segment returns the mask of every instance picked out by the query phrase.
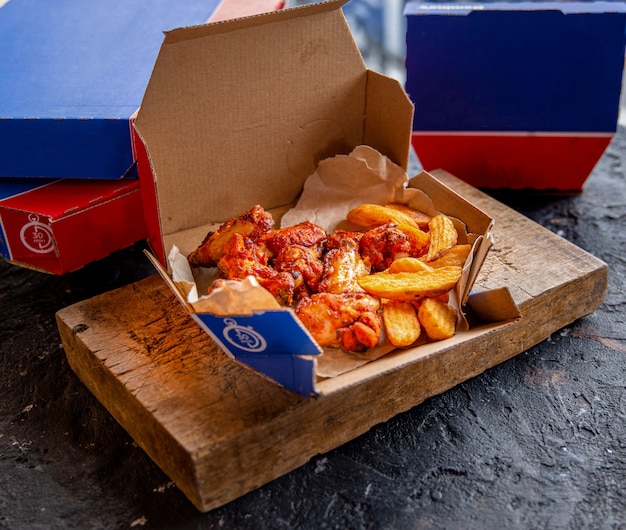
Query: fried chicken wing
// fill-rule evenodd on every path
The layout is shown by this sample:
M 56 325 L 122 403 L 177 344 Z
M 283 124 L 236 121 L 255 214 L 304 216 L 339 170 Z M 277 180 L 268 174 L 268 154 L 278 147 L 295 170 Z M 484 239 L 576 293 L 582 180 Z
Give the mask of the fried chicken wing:
M 424 248 L 422 243 L 418 242 L 411 238 L 402 230 L 400 230 L 393 222 L 367 230 L 363 235 L 360 241 L 360 252 L 364 259 L 369 261 L 373 270 L 380 271 L 387 269 L 395 259 L 402 257 L 407 257 L 411 256 L 416 257 L 422 254 Z
M 361 314 L 353 324 L 347 327 L 338 330 L 339 338 L 341 347 L 346 351 L 363 352 L 369 348 L 373 348 L 377 346 L 380 340 L 382 321 L 382 317 L 377 313 L 368 311 Z
M 380 304 L 380 300 L 364 293 L 318 293 L 301 300 L 296 307 L 296 314 L 311 333 L 320 346 L 344 347 L 344 349 L 357 348 L 349 351 L 362 351 L 360 346 L 342 341 L 342 337 L 350 327 L 359 321 L 366 326 L 370 326 L 378 319 L 379 324 L 377 330 L 370 327 L 373 333 L 368 336 L 368 344 L 377 343 L 380 337 L 380 318 L 377 314 Z M 368 317 L 359 320 L 366 313 Z M 362 337 L 367 333 L 361 333 Z
M 352 292 L 362 292 L 363 290 L 358 283 L 357 278 L 370 274 L 370 267 L 368 263 L 362 259 L 359 250 L 359 245 L 354 239 L 348 238 L 344 238 L 339 243 L 339 248 L 334 248 L 328 251 L 324 257 L 324 271 L 318 289 L 321 292 L 337 293 Z
M 361 220 L 362 231 L 335 230 L 331 233 L 308 221 L 290 227 L 275 229 L 272 215 L 257 205 L 238 217 L 233 217 L 207 236 L 200 246 L 187 256 L 191 266 L 217 267 L 219 277 L 209 288 L 209 292 L 224 285 L 225 280 L 243 280 L 252 275 L 281 305 L 292 308 L 301 322 L 320 346 L 361 353 L 380 345 L 384 328 L 386 344 L 403 347 L 414 343 L 426 321 L 414 308 L 425 299 L 448 305 L 438 297 L 446 295 L 460 279 L 461 266 L 435 267 L 435 260 L 423 263 L 435 254 L 461 254 L 461 245 L 457 244 L 454 225 L 439 216 L 432 219 L 417 212 L 405 222 L 399 222 L 414 211 L 402 205 L 383 206 L 366 204 L 352 210 L 353 222 Z M 430 219 L 428 231 L 424 229 L 424 219 Z M 433 334 L 427 333 L 430 339 L 437 340 Z M 409 258 L 405 263 L 399 258 Z
M 309 247 L 297 245 L 287 247 L 279 253 L 275 260 L 274 265 L 275 270 L 283 272 L 289 272 L 294 276 L 295 284 L 295 289 L 294 294 L 296 299 L 309 295 L 314 292 L 317 292 L 320 279 L 324 269 L 324 265 L 321 259 L 321 251 L 318 245 Z
M 218 263 L 219 277 L 225 279 L 244 279 L 248 276 L 253 276 L 258 280 L 259 284 L 265 288 L 283 305 L 292 305 L 295 286 L 294 276 L 290 273 L 276 270 L 258 257 L 264 255 L 258 252 L 257 245 L 253 240 L 235 232 L 224 247 L 224 252 Z
M 334 249 L 340 248 L 341 242 L 346 239 L 351 239 L 358 243 L 359 243 L 362 236 L 363 232 L 341 230 L 335 230 L 333 233 L 329 234 L 324 243 L 324 248 L 326 251 Z
M 290 246 L 297 245 L 304 247 L 311 247 L 319 245 L 325 240 L 328 234 L 324 229 L 310 222 L 306 221 L 296 225 L 275 230 L 270 231 L 262 235 L 258 239 L 258 244 L 266 246 L 271 255 L 276 256 Z
M 273 228 L 275 223 L 271 214 L 263 209 L 260 205 L 255 205 L 251 209 L 239 216 L 231 218 L 224 223 L 214 232 L 209 232 L 200 246 L 188 255 L 188 260 L 191 266 L 214 267 L 225 253 L 225 249 L 234 233 L 252 238 L 256 238 L 261 235 L 268 232 Z

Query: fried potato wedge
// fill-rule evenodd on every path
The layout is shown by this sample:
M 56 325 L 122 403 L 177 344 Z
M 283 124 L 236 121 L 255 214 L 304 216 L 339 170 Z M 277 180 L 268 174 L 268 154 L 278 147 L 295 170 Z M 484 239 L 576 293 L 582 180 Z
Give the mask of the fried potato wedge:
M 398 229 L 411 241 L 411 248 L 415 250 L 415 257 L 420 256 L 428 252 L 430 245 L 430 234 L 421 230 L 422 229 L 407 225 L 398 225 Z
M 420 336 L 421 330 L 416 310 L 412 303 L 407 301 L 393 300 L 386 299 L 382 301 L 382 314 L 387 336 L 391 344 L 396 347 L 406 347 L 414 343 Z
M 430 242 L 428 252 L 425 259 L 428 262 L 438 259 L 447 253 L 451 248 L 457 244 L 458 234 L 452 221 L 447 215 L 439 214 L 431 219 L 429 223 Z
M 420 304 L 418 310 L 418 319 L 425 333 L 431 340 L 436 341 L 452 337 L 455 333 L 457 316 L 457 311 L 448 304 L 436 298 L 426 298 Z
M 414 220 L 417 224 L 420 229 L 425 230 L 428 228 L 428 224 L 432 217 L 425 213 L 415 209 L 407 205 L 399 203 L 389 203 L 384 206 L 386 206 L 399 211 L 406 214 Z
M 462 266 L 464 265 L 471 250 L 471 245 L 467 244 L 455 245 L 445 254 L 441 258 L 426 262 L 425 258 L 422 260 L 428 265 L 433 268 L 437 268 L 447 266 Z
M 423 298 L 439 296 L 451 290 L 457 283 L 461 276 L 462 268 L 453 266 L 440 268 L 430 271 L 389 273 L 385 271 L 358 278 L 358 283 L 365 291 L 374 296 L 381 298 L 410 301 L 419 300 Z
M 432 271 L 433 267 L 420 258 L 410 257 L 402 257 L 393 261 L 387 270 L 390 273 L 409 272 Z
M 404 225 L 418 228 L 418 223 L 408 215 L 395 209 L 380 205 L 366 203 L 358 206 L 350 210 L 347 215 L 347 219 L 351 222 L 365 228 L 382 225 L 390 222 L 400 226 Z

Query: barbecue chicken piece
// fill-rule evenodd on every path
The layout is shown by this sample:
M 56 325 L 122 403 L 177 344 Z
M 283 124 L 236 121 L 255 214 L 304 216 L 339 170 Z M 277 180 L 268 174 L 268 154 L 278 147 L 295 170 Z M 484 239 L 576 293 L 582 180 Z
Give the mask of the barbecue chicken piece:
M 270 257 L 275 257 L 281 252 L 293 245 L 299 245 L 305 247 L 312 247 L 321 245 L 327 236 L 327 232 L 322 228 L 308 221 L 305 221 L 296 225 L 275 230 L 270 231 L 261 235 L 257 239 L 258 244 L 266 247 Z
M 262 234 L 270 231 L 273 227 L 275 222 L 271 214 L 263 209 L 260 205 L 255 205 L 251 209 L 237 217 L 231 218 L 224 223 L 214 232 L 209 232 L 200 246 L 188 255 L 188 260 L 191 266 L 196 267 L 214 267 L 225 253 L 225 249 L 234 233 L 252 238 L 256 238 Z
M 312 293 L 317 291 L 322 274 L 324 270 L 324 265 L 321 259 L 321 250 L 319 245 L 316 245 L 308 247 L 300 245 L 294 245 L 285 247 L 277 256 L 274 263 L 274 270 L 281 272 L 287 272 L 292 274 L 295 282 L 294 293 L 294 298 L 297 300 Z
M 394 260 L 403 257 L 417 257 L 422 255 L 425 250 L 424 240 L 412 237 L 410 233 L 400 229 L 398 226 L 392 223 L 389 223 L 367 230 L 363 235 L 360 241 L 360 248 L 361 256 L 370 263 L 373 271 L 382 271 L 388 268 Z
M 253 240 L 238 233 L 233 233 L 223 249 L 223 254 L 218 263 L 219 278 L 233 280 L 242 280 L 249 276 L 253 276 L 258 280 L 259 284 L 269 291 L 281 305 L 291 305 L 295 288 L 294 276 L 290 272 L 277 271 L 267 263 L 265 254 L 259 251 L 259 248 Z
M 373 348 L 377 346 L 380 340 L 382 320 L 378 313 L 369 311 L 362 313 L 354 323 L 346 328 L 342 328 L 338 330 L 342 349 L 355 352 L 364 352 L 369 348 Z
M 359 243 L 362 236 L 363 236 L 363 232 L 353 231 L 340 230 L 336 230 L 328 235 L 326 239 L 323 244 L 325 251 L 340 248 L 342 240 L 349 239 L 354 240 L 357 244 Z
M 328 251 L 324 257 L 324 271 L 318 287 L 319 292 L 337 293 L 352 292 L 363 292 L 362 287 L 358 284 L 357 279 L 370 273 L 370 266 L 362 258 L 359 252 L 359 245 L 354 239 L 348 238 L 344 238 L 339 242 L 339 246 Z
M 320 346 L 341 347 L 349 351 L 363 351 L 378 344 L 380 337 L 382 323 L 381 318 L 377 313 L 380 306 L 380 300 L 364 293 L 317 293 L 302 299 L 296 306 L 296 314 L 309 331 Z

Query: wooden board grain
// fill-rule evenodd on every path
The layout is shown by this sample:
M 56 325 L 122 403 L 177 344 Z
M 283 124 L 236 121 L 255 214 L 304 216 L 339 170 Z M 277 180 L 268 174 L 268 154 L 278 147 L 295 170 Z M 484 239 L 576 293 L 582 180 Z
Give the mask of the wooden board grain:
M 256 372 L 228 358 L 188 316 L 158 275 L 58 311 L 57 320 L 68 361 L 76 374 L 145 451 L 162 468 L 201 512 L 224 504 L 304 464 L 315 455 L 324 453 L 362 434 L 374 426 L 522 352 L 550 336 L 555 331 L 596 309 L 606 296 L 609 268 L 596 258 L 488 196 L 444 172 L 434 172 L 438 178 L 495 219 L 495 244 L 475 284 L 475 290 L 488 290 L 508 286 L 522 314 L 520 321 L 485 335 L 469 336 L 466 342 L 425 358 L 418 358 L 399 367 L 391 359 L 379 367 L 380 375 L 321 397 L 305 399 L 273 383 Z

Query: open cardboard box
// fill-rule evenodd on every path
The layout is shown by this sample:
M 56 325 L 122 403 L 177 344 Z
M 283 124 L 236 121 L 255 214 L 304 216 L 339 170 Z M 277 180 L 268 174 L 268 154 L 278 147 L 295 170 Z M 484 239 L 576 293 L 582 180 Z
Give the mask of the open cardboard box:
M 177 290 L 167 271 L 166 257 L 175 245 L 185 254 L 197 246 L 211 228 L 259 203 L 277 218 L 295 204 L 307 178 L 324 158 L 351 153 L 359 145 L 371 147 L 407 171 L 413 107 L 399 83 L 366 68 L 340 8 L 346 0 L 337 0 L 220 23 L 178 29 L 167 33 L 135 123 L 135 144 L 151 246 L 154 252 L 153 263 L 193 317 L 227 353 L 301 395 L 326 394 L 376 375 L 375 361 L 332 379 L 320 380 L 315 374 L 316 357 L 321 351 L 289 308 L 223 317 L 193 311 L 184 294 Z M 424 191 L 438 210 L 463 220 L 471 233 L 478 235 L 473 257 L 466 270 L 463 298 L 467 296 L 490 245 L 492 219 L 425 172 L 410 182 Z M 466 333 L 487 333 L 520 317 L 506 290 L 469 296 L 468 303 L 474 315 L 482 315 L 483 325 L 471 327 Z M 396 352 L 390 355 L 431 355 L 445 350 L 464 340 L 464 332 L 446 341 Z

